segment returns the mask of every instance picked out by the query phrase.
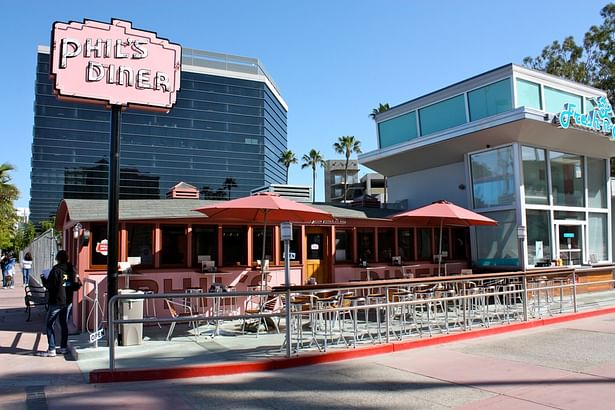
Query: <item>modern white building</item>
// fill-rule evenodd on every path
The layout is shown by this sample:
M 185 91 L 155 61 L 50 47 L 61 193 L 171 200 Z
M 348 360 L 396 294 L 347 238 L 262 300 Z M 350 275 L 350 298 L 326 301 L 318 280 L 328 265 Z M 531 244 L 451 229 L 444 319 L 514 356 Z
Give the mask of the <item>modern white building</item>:
M 509 64 L 396 106 L 376 117 L 379 149 L 358 156 L 360 163 L 388 177 L 389 202 L 407 201 L 409 208 L 416 208 L 436 200 L 445 199 L 483 214 L 498 221 L 498 227 L 482 227 L 471 230 L 473 264 L 477 266 L 512 267 L 528 267 L 545 265 L 559 259 L 565 264 L 577 265 L 612 261 L 612 211 L 609 157 L 615 156 L 612 117 L 613 113 L 604 91 L 513 64 Z

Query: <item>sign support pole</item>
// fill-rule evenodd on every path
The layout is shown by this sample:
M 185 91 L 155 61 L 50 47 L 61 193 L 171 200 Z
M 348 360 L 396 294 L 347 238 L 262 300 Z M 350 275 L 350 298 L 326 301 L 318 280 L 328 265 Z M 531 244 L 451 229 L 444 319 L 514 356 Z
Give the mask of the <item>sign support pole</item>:
M 111 135 L 109 159 L 108 202 L 108 216 L 107 239 L 108 243 L 107 256 L 107 302 L 118 293 L 118 235 L 119 217 L 120 165 L 119 161 L 120 155 L 121 110 L 121 105 L 112 105 L 111 118 Z M 109 344 L 116 342 L 109 340 Z

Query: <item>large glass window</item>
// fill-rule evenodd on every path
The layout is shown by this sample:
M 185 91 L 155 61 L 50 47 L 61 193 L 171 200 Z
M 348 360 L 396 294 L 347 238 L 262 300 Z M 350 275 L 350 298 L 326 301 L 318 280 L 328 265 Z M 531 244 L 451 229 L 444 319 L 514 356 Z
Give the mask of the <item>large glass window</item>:
M 432 247 L 432 228 L 419 228 L 415 231 L 417 231 L 417 260 L 427 260 L 431 261 L 433 256 Z
M 416 110 L 379 123 L 378 125 L 380 144 L 380 148 L 382 148 L 397 144 L 405 141 L 409 141 L 419 136 L 418 135 L 416 116 Z
M 468 97 L 470 120 L 473 121 L 507 111 L 512 110 L 512 102 L 511 83 L 510 79 L 505 79 L 469 92 Z
M 186 235 L 186 227 L 183 225 L 160 225 L 161 232 L 162 246 L 161 258 L 160 261 L 161 265 L 184 266 L 186 265 L 186 252 L 187 248 Z
M 528 259 L 529 265 L 535 265 L 539 262 L 549 261 L 552 257 L 551 240 L 551 227 L 549 213 L 548 211 L 538 210 L 526 210 L 527 239 Z
M 378 259 L 380 262 L 391 263 L 393 254 L 394 240 L 394 229 L 378 229 Z
M 140 258 L 140 266 L 153 266 L 153 234 L 154 224 L 127 224 L 126 228 L 127 230 L 127 256 L 133 258 L 137 257 Z
M 470 159 L 472 183 L 475 208 L 485 208 L 510 205 L 514 204 L 515 200 L 515 190 L 513 164 L 513 151 L 511 146 L 499 148 L 471 155 Z
M 223 227 L 223 241 L 222 245 L 223 259 L 223 266 L 236 266 L 247 265 L 247 228 L 243 227 Z
M 414 230 L 410 228 L 408 229 L 403 229 L 399 228 L 398 231 L 398 247 L 399 247 L 397 256 L 401 256 L 403 261 L 411 261 L 415 260 L 414 249 Z
M 419 110 L 420 126 L 421 135 L 427 135 L 442 130 L 454 127 L 466 123 L 466 110 L 465 106 L 464 95 L 459 95 L 423 108 Z
M 263 227 L 254 227 L 252 233 L 253 257 L 254 260 L 259 260 L 262 258 L 263 244 Z M 266 230 L 265 251 L 265 259 L 273 260 L 273 226 L 268 226 Z
M 540 85 L 532 82 L 520 79 L 516 79 L 517 105 L 519 107 L 523 107 L 532 108 L 540 110 L 542 109 L 542 104 L 540 90 Z
M 545 107 L 545 111 L 552 113 L 557 113 L 561 112 L 564 108 L 564 104 L 575 104 L 577 112 L 582 112 L 582 97 L 567 92 L 552 88 L 548 87 L 544 87 Z
M 607 189 L 606 160 L 594 158 L 587 158 L 588 186 L 588 206 L 596 208 L 607 208 Z
M 374 249 L 374 231 L 371 229 L 359 229 L 357 233 L 358 235 L 358 255 L 359 259 L 369 261 L 367 262 L 372 262 L 375 260 Z
M 497 221 L 498 226 L 481 226 L 476 228 L 477 255 L 478 257 L 477 263 L 481 266 L 519 266 L 518 250 L 517 227 L 515 215 L 515 211 L 486 212 L 484 215 Z
M 523 146 L 522 149 L 523 173 L 524 182 L 525 202 L 529 204 L 548 204 L 549 199 L 548 194 L 548 189 L 547 168 L 545 150 L 531 147 Z
M 336 243 L 336 253 L 335 258 L 336 262 L 348 262 L 353 260 L 352 249 L 353 238 L 351 230 L 340 230 L 336 229 L 335 235 Z
M 584 181 L 583 158 L 577 155 L 558 152 L 550 151 L 550 162 L 552 181 L 552 189 L 554 205 L 567 206 L 575 206 L 580 207 L 584 206 Z
M 192 231 L 192 266 L 196 266 L 200 267 L 198 260 L 198 256 L 209 256 L 210 260 L 216 262 L 217 256 L 217 241 L 218 237 L 217 232 L 217 226 L 193 226 Z
M 592 262 L 604 261 L 608 260 L 608 248 L 607 250 L 608 242 L 607 231 L 608 227 L 607 222 L 607 214 L 597 213 L 589 213 L 588 229 L 589 261 Z

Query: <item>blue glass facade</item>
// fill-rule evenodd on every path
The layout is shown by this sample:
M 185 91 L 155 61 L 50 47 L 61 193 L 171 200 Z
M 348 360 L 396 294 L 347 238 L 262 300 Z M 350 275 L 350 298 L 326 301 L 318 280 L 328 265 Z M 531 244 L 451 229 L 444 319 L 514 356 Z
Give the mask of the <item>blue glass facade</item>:
M 287 147 L 287 113 L 284 107 L 265 82 L 199 73 L 184 70 L 176 105 L 168 114 L 136 111 L 127 111 L 122 114 L 120 197 L 124 199 L 164 198 L 168 190 L 181 180 L 199 188 L 202 198 L 225 197 L 224 183 L 227 178 L 233 178 L 237 186 L 231 189 L 231 198 L 248 195 L 250 190 L 269 183 L 285 183 L 285 170 L 278 161 L 279 153 Z M 31 219 L 36 222 L 54 215 L 61 198 L 106 198 L 107 190 L 110 113 L 99 106 L 61 102 L 53 96 L 49 75 L 49 54 L 38 52 L 31 180 Z

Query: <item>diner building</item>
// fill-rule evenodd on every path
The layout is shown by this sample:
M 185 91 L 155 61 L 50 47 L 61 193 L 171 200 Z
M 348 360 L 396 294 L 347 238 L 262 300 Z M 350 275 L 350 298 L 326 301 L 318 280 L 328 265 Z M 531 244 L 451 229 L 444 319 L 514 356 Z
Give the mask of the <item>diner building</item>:
M 387 177 L 390 202 L 404 202 L 410 209 L 443 199 L 473 210 L 497 221 L 498 226 L 471 228 L 471 265 L 496 269 L 529 268 L 558 264 L 577 265 L 608 263 L 613 261 L 612 211 L 609 158 L 615 156 L 615 144 L 612 121 L 613 113 L 604 91 L 520 66 L 508 64 L 398 105 L 376 116 L 378 149 L 358 156 L 360 163 Z M 454 252 L 455 237 L 444 241 L 444 252 Z

